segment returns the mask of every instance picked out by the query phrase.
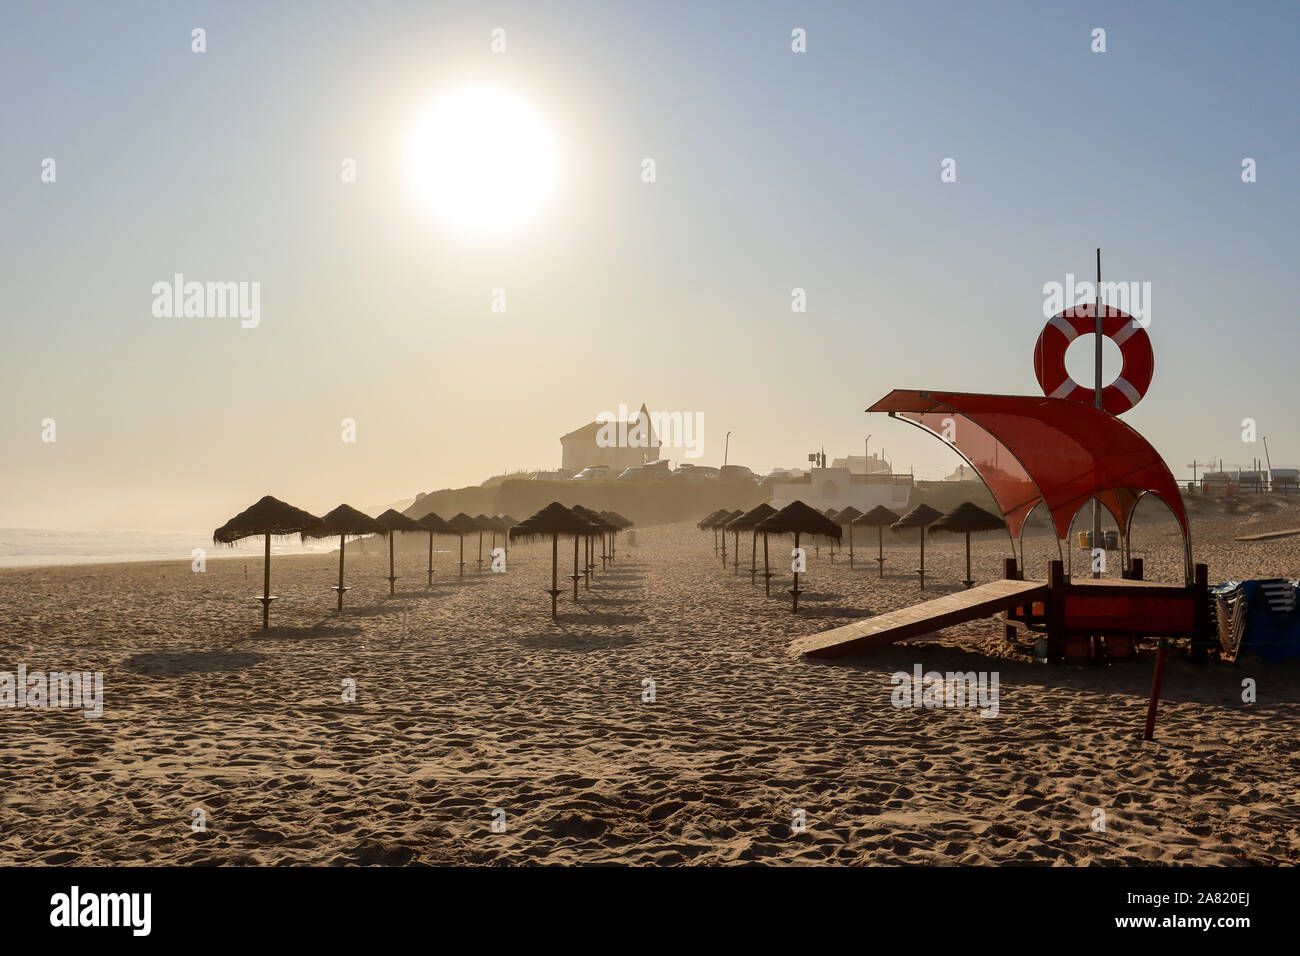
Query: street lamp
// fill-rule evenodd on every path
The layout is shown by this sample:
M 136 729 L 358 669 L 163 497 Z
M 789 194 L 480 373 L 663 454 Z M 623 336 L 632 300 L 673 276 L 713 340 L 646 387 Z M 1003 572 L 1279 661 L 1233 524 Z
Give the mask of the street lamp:
M 726 434 L 726 441 L 724 447 L 724 468 L 727 464 L 729 451 L 729 438 L 731 433 L 729 430 Z

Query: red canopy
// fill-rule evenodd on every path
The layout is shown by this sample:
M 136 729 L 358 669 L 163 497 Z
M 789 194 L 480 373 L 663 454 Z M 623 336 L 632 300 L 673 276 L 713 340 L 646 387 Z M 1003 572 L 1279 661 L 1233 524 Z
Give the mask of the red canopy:
M 1066 537 L 1075 514 L 1093 496 L 1109 510 L 1126 537 L 1136 503 L 1146 492 L 1161 498 L 1179 521 L 1190 556 L 1189 525 L 1177 484 L 1159 454 L 1139 433 L 1111 414 L 1078 402 L 1046 397 L 977 394 L 896 389 L 869 408 L 868 412 L 884 412 L 910 421 L 948 441 L 985 481 L 1002 511 L 1014 539 L 1019 537 L 1028 514 L 1041 500 L 1048 509 L 1059 539 Z

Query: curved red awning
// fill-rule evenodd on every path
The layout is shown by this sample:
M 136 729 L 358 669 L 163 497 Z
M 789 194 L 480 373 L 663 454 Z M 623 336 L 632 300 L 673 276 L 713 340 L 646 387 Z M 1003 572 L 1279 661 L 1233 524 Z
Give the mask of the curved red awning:
M 979 473 L 1000 507 L 1013 537 L 1019 537 L 1028 513 L 1041 501 L 1049 511 L 1059 539 L 1066 537 L 1075 514 L 1092 497 L 1098 498 L 1126 533 L 1140 494 L 1149 492 L 1162 500 L 1174 514 L 1190 547 L 1189 525 L 1177 484 L 1159 454 L 1138 432 L 1107 412 L 1067 399 L 910 390 L 894 390 L 866 410 L 905 418 L 947 440 Z

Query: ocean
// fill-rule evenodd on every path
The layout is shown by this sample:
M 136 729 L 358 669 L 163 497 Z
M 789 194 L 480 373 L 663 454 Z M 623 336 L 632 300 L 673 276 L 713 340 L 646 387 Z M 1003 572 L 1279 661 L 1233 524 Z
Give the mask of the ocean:
M 28 529 L 0 529 L 0 567 L 14 567 L 163 560 L 192 561 L 194 548 L 201 548 L 208 558 L 237 556 L 260 557 L 264 550 L 264 539 L 260 537 L 243 540 L 234 546 L 214 545 L 210 533 L 197 532 L 63 531 Z M 337 548 L 337 539 L 327 539 L 305 545 L 296 538 L 272 539 L 272 553 L 276 555 L 329 553 Z

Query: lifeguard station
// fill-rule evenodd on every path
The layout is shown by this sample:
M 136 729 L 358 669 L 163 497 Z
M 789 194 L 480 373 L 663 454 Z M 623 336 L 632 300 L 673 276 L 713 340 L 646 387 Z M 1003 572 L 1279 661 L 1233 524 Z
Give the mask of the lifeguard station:
M 907 421 L 947 442 L 986 483 L 1006 522 L 1014 556 L 1005 561 L 1004 579 L 797 640 L 791 651 L 813 657 L 832 657 L 859 653 L 965 621 L 1005 613 L 1009 632 L 1018 626 L 1046 633 L 1049 660 L 1067 660 L 1072 645 L 1099 643 L 1103 653 L 1114 657 L 1131 656 L 1141 639 L 1187 637 L 1203 656 L 1209 629 L 1208 576 L 1205 564 L 1193 566 L 1189 523 L 1176 482 L 1158 453 L 1139 433 L 1104 408 L 1080 402 L 1073 381 L 1051 386 L 1052 363 L 1035 362 L 1045 397 L 895 389 L 867 409 Z M 1180 584 L 1143 581 L 1142 561 L 1132 557 L 1130 541 L 1135 505 L 1148 494 L 1162 501 L 1177 520 L 1183 539 L 1184 579 Z M 1073 578 L 1066 570 L 1069 530 L 1077 512 L 1093 498 L 1112 515 L 1119 530 L 1122 574 L 1120 579 Z M 1024 581 L 1023 529 L 1031 511 L 1042 505 L 1056 533 L 1058 558 L 1050 562 L 1047 581 Z M 1103 334 L 1116 332 L 1151 354 L 1145 331 L 1120 310 L 1105 309 Z M 1151 737 L 1168 640 L 1160 640 L 1145 737 Z M 1129 408 L 1150 381 L 1149 369 L 1135 396 L 1122 371 L 1115 404 Z M 1093 317 L 1087 306 L 1054 317 L 1043 335 L 1065 318 Z

